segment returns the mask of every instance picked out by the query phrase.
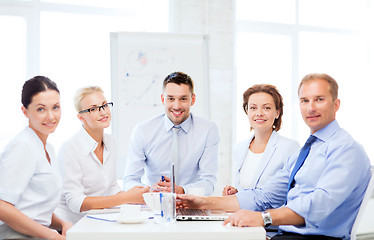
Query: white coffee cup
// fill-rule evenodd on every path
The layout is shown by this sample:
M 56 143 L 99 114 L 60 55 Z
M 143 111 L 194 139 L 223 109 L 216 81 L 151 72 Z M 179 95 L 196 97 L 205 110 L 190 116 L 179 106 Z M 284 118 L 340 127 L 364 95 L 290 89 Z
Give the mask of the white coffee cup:
M 156 214 L 160 214 L 161 209 L 160 202 L 160 192 L 151 192 L 149 193 L 143 193 L 143 198 L 147 206 Z
M 131 204 L 124 204 L 120 206 L 120 214 L 119 214 L 121 218 L 130 219 L 132 219 L 139 218 L 139 217 L 141 214 L 141 205 Z

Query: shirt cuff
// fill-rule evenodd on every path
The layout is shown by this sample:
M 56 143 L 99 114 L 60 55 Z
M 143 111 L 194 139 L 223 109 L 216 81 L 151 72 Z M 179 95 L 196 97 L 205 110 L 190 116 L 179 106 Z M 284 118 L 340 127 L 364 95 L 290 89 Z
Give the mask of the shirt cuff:
M 67 204 L 71 211 L 75 213 L 79 213 L 81 212 L 80 210 L 84 200 L 86 197 L 85 195 L 81 195 L 83 196 L 76 197 L 68 202 L 67 203 Z
M 251 190 L 242 190 L 244 191 L 240 191 L 234 195 L 237 197 L 240 207 L 240 209 L 255 210 L 253 204 L 250 204 L 255 201 L 252 199 L 251 198 Z
M 203 191 L 199 189 L 201 188 L 205 191 L 204 192 L 202 196 L 209 196 L 212 194 L 213 194 L 214 189 L 214 185 L 208 180 L 199 180 L 199 181 L 187 184 L 181 187 L 185 188 L 184 189 L 186 194 L 201 195 L 199 194 Z M 195 192 L 197 193 L 194 193 Z
M 4 188 L 0 188 L 0 199 L 13 205 L 18 201 L 19 197 L 18 195 L 13 192 L 10 191 Z
M 189 186 L 185 186 L 187 187 L 183 187 L 183 188 L 185 192 L 185 194 L 190 194 L 199 196 L 203 196 L 207 195 L 204 193 L 206 192 L 204 188 L 202 187 L 197 187 Z
M 310 209 L 311 206 L 309 204 L 309 207 L 305 206 L 305 202 L 304 204 L 299 204 L 295 201 L 291 201 L 287 203 L 286 207 L 290 209 L 300 216 L 304 218 L 305 224 L 307 227 L 312 228 L 318 228 L 318 226 L 317 225 L 312 223 L 313 222 L 308 221 L 308 210 L 306 209 Z

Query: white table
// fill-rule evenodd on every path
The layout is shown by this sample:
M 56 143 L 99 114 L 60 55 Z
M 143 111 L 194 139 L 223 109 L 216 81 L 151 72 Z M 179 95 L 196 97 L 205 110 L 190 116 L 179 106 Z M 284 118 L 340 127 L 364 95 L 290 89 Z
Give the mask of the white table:
M 83 218 L 67 232 L 67 240 L 115 240 L 119 239 L 134 240 L 140 240 L 144 239 L 151 240 L 163 240 L 167 239 L 190 240 L 192 239 L 197 240 L 222 240 L 226 239 L 245 240 L 266 240 L 266 233 L 263 227 L 249 227 L 241 228 L 229 226 L 223 226 L 221 221 L 178 221 L 172 224 L 168 223 L 155 223 L 153 219 L 148 219 L 142 223 L 134 224 L 123 224 L 115 222 L 109 222 L 100 220 L 92 219 L 87 216 Z M 105 219 L 116 219 L 117 213 L 111 213 L 109 214 L 102 214 L 93 215 L 91 216 Z

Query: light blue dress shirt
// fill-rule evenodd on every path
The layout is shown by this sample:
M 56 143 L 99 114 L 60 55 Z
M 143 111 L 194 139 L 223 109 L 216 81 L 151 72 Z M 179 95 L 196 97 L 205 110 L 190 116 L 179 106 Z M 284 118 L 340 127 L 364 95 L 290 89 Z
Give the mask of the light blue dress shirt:
M 310 152 L 303 165 L 295 176 L 295 187 L 289 191 L 286 206 L 301 216 L 305 219 L 305 225 L 296 226 L 290 225 L 280 227 L 281 231 L 312 235 L 322 235 L 350 239 L 350 233 L 370 178 L 370 162 L 363 148 L 344 130 L 338 124 L 335 120 L 314 134 L 318 139 L 312 144 Z M 288 179 L 298 157 L 298 152 L 290 157 L 282 169 L 260 189 L 250 189 L 239 192 L 237 196 L 241 208 L 245 209 L 261 211 L 266 209 L 279 207 L 283 205 L 287 191 Z
M 172 129 L 174 125 L 166 115 L 166 113 L 140 123 L 134 128 L 130 144 L 124 179 L 123 181 L 125 191 L 133 187 L 133 186 L 150 185 L 150 186 L 159 181 L 162 175 L 170 177 L 170 172 L 171 150 L 173 134 Z M 197 187 L 204 188 L 206 196 L 213 193 L 218 167 L 218 147 L 220 138 L 216 124 L 211 121 L 196 116 L 191 113 L 189 117 L 180 126 L 182 130 L 178 132 L 179 144 L 179 183 L 188 193 L 188 188 Z

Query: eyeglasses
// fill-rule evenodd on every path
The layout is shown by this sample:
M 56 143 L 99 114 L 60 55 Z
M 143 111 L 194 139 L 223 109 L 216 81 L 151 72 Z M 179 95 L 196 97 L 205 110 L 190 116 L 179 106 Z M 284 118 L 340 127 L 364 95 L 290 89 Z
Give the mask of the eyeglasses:
M 105 109 L 113 106 L 113 102 L 108 102 L 110 103 L 107 103 L 101 106 L 97 106 L 89 108 L 85 110 L 79 111 L 79 113 L 83 113 L 87 112 L 92 113 L 98 112 L 102 109 L 103 110 L 107 110 Z

